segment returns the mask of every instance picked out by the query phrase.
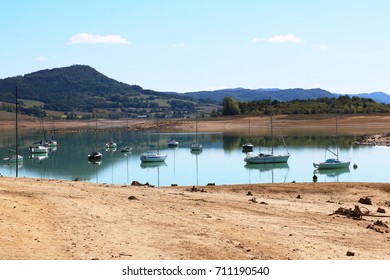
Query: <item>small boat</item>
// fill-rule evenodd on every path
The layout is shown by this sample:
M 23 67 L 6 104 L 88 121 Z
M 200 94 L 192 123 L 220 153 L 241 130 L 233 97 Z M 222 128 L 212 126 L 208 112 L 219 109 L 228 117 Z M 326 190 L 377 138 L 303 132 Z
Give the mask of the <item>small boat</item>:
M 53 136 L 50 140 L 45 141 L 44 146 L 47 147 L 51 148 L 56 147 L 57 147 L 57 143 L 58 144 L 56 140 L 55 140 Z
M 98 161 L 102 159 L 102 154 L 100 152 L 94 151 L 89 154 L 88 155 L 88 160 L 91 161 Z
M 160 154 L 159 149 L 156 149 L 158 150 L 147 151 L 142 154 L 141 154 L 140 158 L 141 162 L 164 162 L 167 156 L 167 154 Z M 159 124 L 157 121 L 157 132 L 158 138 L 157 143 L 159 143 L 159 131 L 158 126 L 159 128 Z
M 248 142 L 248 143 L 243 144 L 242 147 L 243 152 L 249 152 L 253 151 L 253 144 L 252 144 Z
M 23 156 L 18 154 L 19 149 L 18 142 L 18 95 L 17 86 L 15 89 L 15 146 L 16 150 L 8 149 L 16 154 L 3 158 L 3 163 L 4 163 L 17 166 L 15 176 L 18 177 L 18 168 L 22 166 L 23 166 Z
M 287 153 L 282 155 L 275 155 L 274 153 L 273 136 L 273 121 L 272 104 L 270 99 L 270 128 L 272 145 L 271 148 L 271 153 L 260 153 L 257 155 L 253 155 L 249 152 L 244 160 L 244 161 L 249 164 L 259 164 L 278 163 L 287 163 L 288 159 L 289 159 L 290 155 L 287 151 Z M 286 149 L 287 150 L 287 149 L 283 139 L 283 143 Z
M 198 143 L 194 143 L 192 144 L 191 145 L 191 151 L 194 152 L 199 151 L 197 152 L 202 151 L 203 147 L 202 144 Z
M 3 159 L 3 163 L 12 164 L 19 164 L 23 163 L 23 156 L 19 155 L 11 155 L 11 156 L 4 158 Z
M 42 145 L 36 145 L 34 146 L 30 146 L 29 149 L 30 153 L 33 154 L 41 154 L 48 153 L 48 148 Z
M 167 156 L 166 154 L 161 154 L 157 151 L 149 151 L 144 153 L 140 156 L 140 160 L 143 162 L 161 162 L 165 161 L 165 160 Z
M 174 148 L 178 146 L 179 144 L 179 142 L 174 139 L 170 139 L 172 140 L 168 141 L 168 147 L 170 148 Z
M 127 146 L 126 146 L 122 148 L 121 149 L 122 154 L 123 153 L 127 153 L 132 151 L 132 148 Z
M 198 118 L 196 114 L 196 127 L 195 138 L 195 142 L 191 144 L 191 152 L 201 152 L 203 150 L 203 146 L 198 141 Z
M 95 129 L 95 143 L 94 150 L 90 153 L 88 155 L 88 161 L 96 163 L 95 162 L 101 161 L 102 157 L 102 153 L 97 151 L 96 152 L 97 140 L 97 119 L 95 119 L 96 126 Z
M 114 149 L 118 146 L 117 145 L 111 138 L 110 140 L 107 144 L 106 142 L 106 148 L 109 149 Z
M 321 169 L 344 169 L 349 168 L 350 162 L 349 160 L 345 161 L 343 161 L 339 160 L 339 154 L 338 135 L 338 127 L 337 114 L 336 117 L 336 143 L 337 141 L 336 148 L 336 152 L 333 151 L 326 147 L 326 151 L 328 151 L 333 154 L 336 158 L 329 158 L 322 162 L 317 163 L 313 163 L 314 168 Z
M 340 169 L 349 168 L 350 162 L 351 161 L 341 161 L 336 158 L 337 159 L 331 158 L 329 159 L 327 159 L 323 162 L 317 163 L 313 163 L 313 166 L 318 169 Z
M 248 143 L 247 141 L 246 143 L 242 145 L 242 151 L 245 152 L 252 152 L 253 150 L 253 144 L 249 142 L 249 140 L 248 138 Z M 249 118 L 248 133 L 249 137 L 247 137 L 250 138 L 250 125 L 251 127 L 250 119 L 250 115 Z
M 288 160 L 290 155 L 289 154 L 283 155 L 274 155 L 273 153 L 269 154 L 265 153 L 261 153 L 255 156 L 248 154 L 248 156 L 244 159 L 245 161 L 246 162 L 250 164 L 259 164 L 278 163 L 286 163 Z

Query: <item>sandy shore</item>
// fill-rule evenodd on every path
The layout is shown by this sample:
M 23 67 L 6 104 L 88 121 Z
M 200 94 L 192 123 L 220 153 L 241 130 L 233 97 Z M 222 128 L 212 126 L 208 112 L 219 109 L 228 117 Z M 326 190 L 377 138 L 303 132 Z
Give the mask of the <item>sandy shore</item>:
M 335 135 L 335 117 L 332 115 L 275 115 L 273 125 L 275 133 L 281 133 L 285 135 L 303 135 L 312 134 Z M 250 121 L 250 131 L 251 135 L 269 135 L 270 118 L 266 116 L 251 117 L 245 116 L 235 116 L 233 117 L 221 117 L 215 118 L 199 119 L 198 124 L 198 131 L 205 132 L 235 132 L 248 133 Z M 151 130 L 156 129 L 157 125 L 161 129 L 168 131 L 182 131 L 180 132 L 194 131 L 196 123 L 194 119 L 170 119 L 164 120 L 144 119 L 132 119 L 110 120 L 98 119 L 98 130 L 105 130 L 125 129 L 134 130 Z M 339 135 L 352 135 L 361 136 L 365 134 L 373 134 L 388 133 L 390 129 L 390 115 L 386 114 L 375 114 L 371 115 L 342 115 L 338 116 Z M 48 121 L 44 124 L 45 130 L 50 131 L 54 128 L 57 133 L 72 133 L 95 129 L 96 125 L 95 120 L 79 120 L 75 121 L 61 120 L 57 120 L 53 123 Z M 25 117 L 21 117 L 19 121 L 19 131 L 38 130 L 42 130 L 42 123 L 38 120 Z M 8 131 L 10 134 L 15 129 L 15 121 L 9 119 L 0 121 L 0 131 Z
M 298 183 L 200 187 L 197 192 L 186 186 L 155 188 L 143 186 L 104 185 L 82 182 L 0 177 L 0 184 L 0 260 L 21 259 L 33 260 L 38 259 L 100 259 L 104 260 L 119 259 L 137 260 L 208 259 L 292 259 L 296 260 L 319 259 L 331 260 L 348 259 L 370 260 L 389 259 L 390 232 L 390 184 L 368 183 Z M 327 116 L 317 116 L 311 119 L 295 116 L 276 116 L 275 127 L 283 128 L 284 134 L 332 133 L 334 118 Z M 341 116 L 339 120 L 341 134 L 361 135 L 368 133 L 386 133 L 390 125 L 390 116 L 384 115 L 367 116 Z M 247 131 L 247 117 L 203 120 L 199 122 L 199 131 Z M 154 129 L 155 120 L 136 120 L 126 121 L 99 121 L 99 129 L 121 129 L 125 126 L 131 129 Z M 76 132 L 94 128 L 94 122 L 59 122 L 55 124 L 57 131 Z M 194 120 L 171 120 L 163 123 L 165 127 L 180 131 L 190 131 L 194 129 Z M 257 134 L 268 133 L 269 118 L 264 117 L 250 121 Z M 331 215 L 341 207 L 345 210 L 352 209 L 357 205 L 364 215 L 355 220 L 343 214 Z M 40 121 L 24 120 L 20 130 L 40 129 Z M 0 132 L 13 130 L 13 121 L 0 121 Z M 372 205 L 360 204 L 359 198 L 371 198 Z
M 80 182 L 1 177 L 0 182 L 0 208 L 2 214 L 0 218 L 0 259 L 104 259 L 145 259 L 149 260 L 194 259 L 276 259 L 280 260 L 289 259 L 299 260 L 314 259 L 353 259 L 366 260 L 389 259 L 390 232 L 388 227 L 390 222 L 390 184 L 366 183 L 299 183 L 200 187 L 194 192 L 191 187 L 174 187 L 156 188 L 141 186 L 100 185 Z M 341 215 L 330 215 L 341 207 L 347 209 L 359 206 L 362 212 L 374 216 L 363 216 L 357 220 Z M 372 205 L 358 203 L 359 198 L 370 197 Z M 382 208 L 386 213 L 377 213 L 378 208 Z

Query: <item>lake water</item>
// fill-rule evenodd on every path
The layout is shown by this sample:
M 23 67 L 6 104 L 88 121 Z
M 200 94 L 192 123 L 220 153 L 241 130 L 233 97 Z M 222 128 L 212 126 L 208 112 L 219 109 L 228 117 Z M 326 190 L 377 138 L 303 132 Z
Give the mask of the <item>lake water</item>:
M 266 183 L 279 182 L 311 182 L 314 170 L 312 163 L 325 160 L 325 156 L 331 156 L 324 147 L 335 147 L 335 137 L 312 136 L 292 137 L 284 137 L 290 156 L 288 163 L 280 165 L 247 165 L 244 161 L 245 155 L 242 151 L 241 146 L 247 139 L 238 135 L 222 133 L 198 133 L 199 142 L 203 144 L 203 152 L 198 155 L 191 154 L 190 147 L 195 138 L 195 133 L 161 133 L 122 131 L 111 132 L 87 133 L 60 134 L 56 137 L 60 145 L 55 151 L 51 151 L 47 157 L 30 157 L 28 147 L 35 141 L 40 140 L 40 135 L 24 134 L 20 135 L 20 153 L 24 155 L 24 164 L 18 168 L 19 177 L 48 178 L 70 180 L 76 179 L 86 181 L 111 184 L 129 184 L 133 181 L 146 182 L 156 186 L 167 186 L 174 184 L 190 186 L 195 185 L 203 186 L 209 183 L 222 184 Z M 389 182 L 390 174 L 386 172 L 390 162 L 390 147 L 355 145 L 351 144 L 356 137 L 340 137 L 340 159 L 351 159 L 351 167 L 345 170 L 323 172 L 316 174 L 319 182 L 334 182 L 338 181 L 359 182 Z M 159 148 L 160 152 L 169 154 L 164 164 L 157 165 L 141 164 L 139 157 L 143 152 Z M 0 140 L 0 158 L 10 155 L 8 149 L 14 147 L 14 135 L 1 135 Z M 262 152 L 268 152 L 271 145 L 270 139 L 266 137 L 251 137 L 251 142 L 255 145 L 254 152 L 258 154 L 260 147 Z M 88 153 L 92 151 L 95 143 L 103 154 L 102 164 L 93 164 L 88 162 L 87 157 Z M 0 173 L 5 176 L 15 176 L 15 166 L 1 164 Z M 105 151 L 105 143 L 109 141 L 110 137 L 118 144 L 118 149 L 114 151 Z M 281 139 L 275 139 L 275 153 L 285 153 Z M 179 141 L 179 146 L 176 150 L 168 148 L 167 143 L 172 137 Z M 131 153 L 126 154 L 120 153 L 120 148 L 127 145 L 133 148 Z M 356 162 L 358 169 L 352 168 Z

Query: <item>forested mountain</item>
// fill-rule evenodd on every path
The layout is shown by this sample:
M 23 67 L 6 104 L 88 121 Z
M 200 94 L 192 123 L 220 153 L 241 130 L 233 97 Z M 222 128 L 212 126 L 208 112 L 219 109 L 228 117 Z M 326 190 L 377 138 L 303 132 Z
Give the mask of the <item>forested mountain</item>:
M 287 106 L 293 105 L 299 111 L 297 100 L 314 100 L 321 98 L 332 99 L 341 96 L 322 89 L 279 89 L 275 88 L 254 90 L 241 88 L 183 93 L 167 92 L 159 92 L 151 90 L 146 90 L 137 85 L 129 85 L 110 78 L 100 73 L 91 67 L 83 65 L 73 65 L 73 66 L 43 70 L 21 76 L 0 79 L 0 110 L 12 111 L 12 104 L 14 100 L 15 87 L 17 86 L 22 113 L 39 116 L 47 111 L 58 112 L 69 117 L 80 116 L 87 118 L 99 114 L 99 117 L 117 118 L 127 116 L 146 115 L 156 117 L 180 117 L 198 113 L 206 113 L 215 115 L 221 111 L 224 98 L 229 97 L 241 104 L 244 113 L 247 102 L 271 99 L 278 102 L 294 102 Z M 381 92 L 360 95 L 380 103 L 390 103 L 390 96 Z M 343 111 L 349 111 L 353 112 L 370 111 L 361 108 L 376 107 L 367 103 L 363 106 L 354 99 L 354 103 L 347 108 L 345 104 Z M 316 108 L 306 109 L 313 113 L 326 111 L 323 106 L 318 106 L 313 103 L 308 103 L 302 106 L 312 105 Z M 280 112 L 287 112 L 287 109 L 281 109 Z M 352 98 L 360 96 L 355 94 Z
M 200 99 L 204 99 L 213 101 L 218 102 L 222 102 L 223 98 L 228 96 L 233 98 L 238 101 L 249 101 L 269 99 L 269 98 L 280 101 L 302 100 L 309 99 L 315 99 L 325 97 L 331 98 L 337 95 L 321 89 L 299 89 L 301 88 L 293 89 L 257 89 L 253 90 L 253 89 L 236 88 L 234 89 L 226 89 L 211 91 L 204 91 L 185 93 L 185 95 L 195 98 Z
M 22 76 L 0 79 L 0 101 L 9 102 L 14 102 L 14 96 L 15 88 L 17 85 L 19 99 L 24 100 L 30 100 L 42 102 L 42 110 L 48 110 L 66 112 L 92 112 L 100 109 L 125 114 L 158 114 L 163 117 L 168 116 L 178 116 L 182 114 L 195 111 L 196 106 L 201 106 L 205 104 L 182 94 L 156 92 L 152 90 L 145 90 L 141 87 L 137 85 L 128 85 L 107 77 L 89 66 L 78 65 L 68 67 L 51 69 L 52 70 L 43 70 Z
M 252 101 L 270 99 L 281 101 L 306 100 L 321 98 L 338 98 L 341 94 L 332 93 L 328 91 L 319 88 L 313 89 L 304 89 L 300 88 L 288 89 L 279 89 L 275 88 L 263 89 L 253 89 L 236 88 L 232 89 L 224 89 L 212 91 L 189 92 L 184 94 L 194 98 L 208 100 L 221 103 L 225 97 L 231 97 L 236 100 L 241 102 L 248 101 Z M 390 96 L 382 92 L 373 92 L 375 93 L 349 94 L 350 97 L 369 98 L 379 103 L 390 104 Z

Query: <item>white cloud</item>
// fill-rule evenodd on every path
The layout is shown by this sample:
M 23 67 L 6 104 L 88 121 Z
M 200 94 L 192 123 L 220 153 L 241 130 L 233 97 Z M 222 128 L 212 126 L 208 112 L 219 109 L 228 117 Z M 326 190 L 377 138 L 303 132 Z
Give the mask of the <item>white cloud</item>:
M 100 35 L 96 35 L 85 33 L 78 33 L 70 38 L 69 41 L 70 44 L 131 44 L 131 42 L 124 38 L 119 35 L 103 35 L 105 36 Z
M 272 37 L 268 38 L 254 38 L 252 41 L 256 43 L 259 42 L 279 43 L 302 43 L 303 41 L 303 39 L 294 35 L 290 34 L 286 35 L 276 35 Z

